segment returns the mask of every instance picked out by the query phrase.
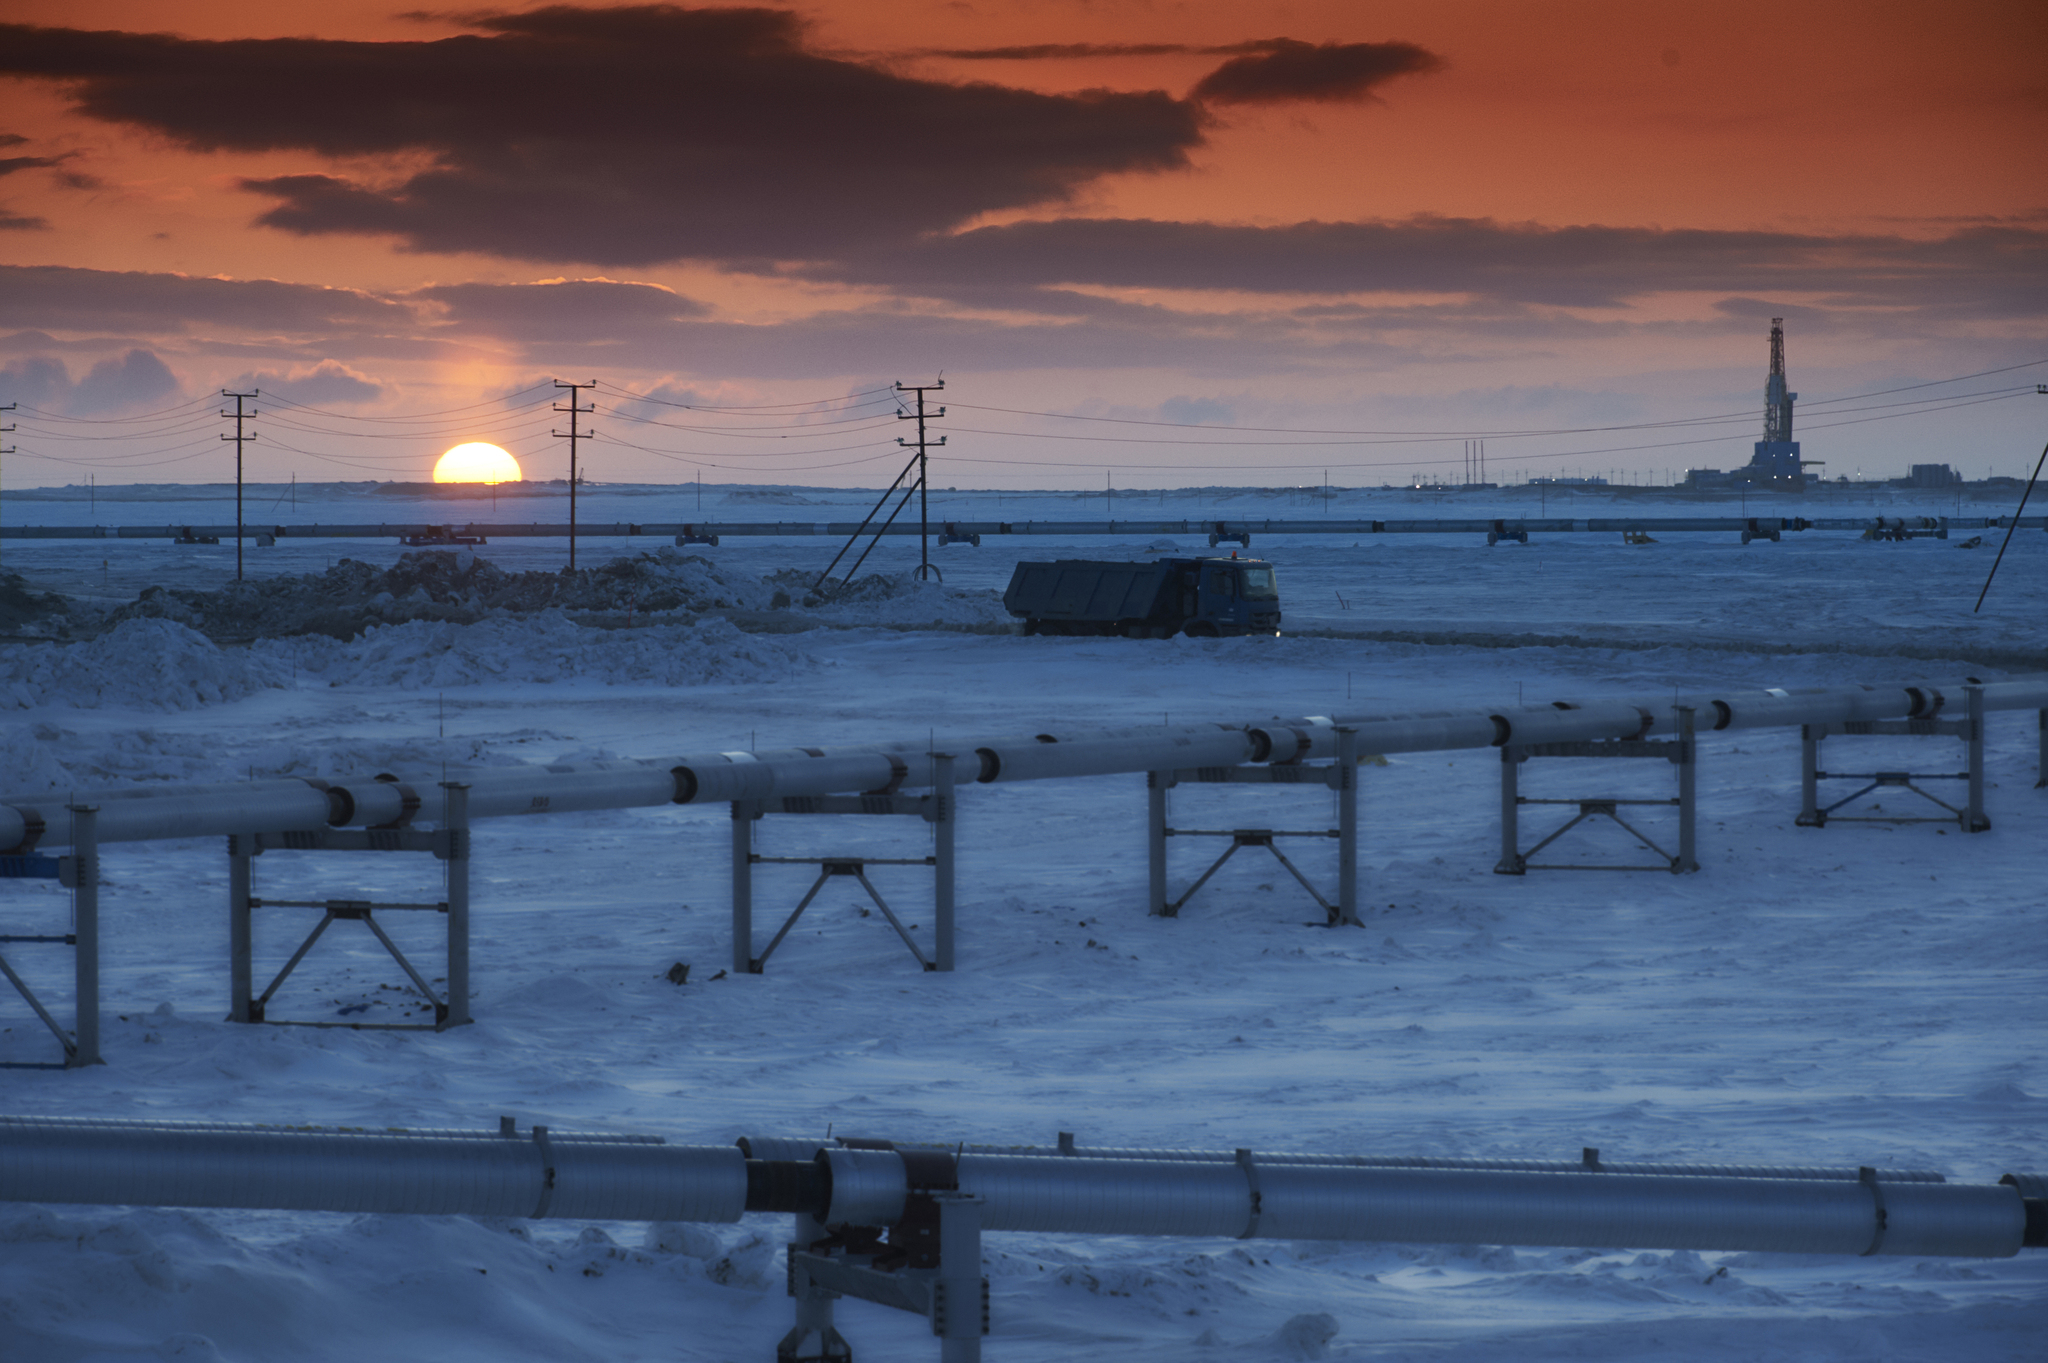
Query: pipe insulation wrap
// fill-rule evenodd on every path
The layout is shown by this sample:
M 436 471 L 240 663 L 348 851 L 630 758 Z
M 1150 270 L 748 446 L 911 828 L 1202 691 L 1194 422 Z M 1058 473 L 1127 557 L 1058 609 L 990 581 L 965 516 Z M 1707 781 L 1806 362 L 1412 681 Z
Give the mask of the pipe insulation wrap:
M 962 1154 L 959 1163 L 960 1188 L 986 1198 L 986 1230 L 1564 1246 L 1614 1246 L 1809 1253 L 2007 1257 L 2021 1248 L 2026 1218 L 2022 1196 L 2012 1187 L 1826 1180 L 1753 1179 L 1363 1168 L 1321 1165 L 1161 1161 Z
M 676 769 L 674 798 L 677 803 L 706 803 L 885 789 L 898 781 L 898 760 L 882 754 L 830 757 L 801 757 L 783 760 L 680 766 Z
M 326 828 L 333 805 L 329 791 L 298 780 L 246 782 L 196 795 L 178 787 L 157 791 L 154 798 L 109 800 L 103 804 L 95 797 L 79 797 L 75 803 L 98 806 L 96 836 L 101 843 L 170 840 L 246 831 Z M 45 824 L 39 843 L 50 846 L 73 846 L 72 816 L 64 801 L 48 800 L 14 807 L 18 818 L 32 811 Z M 18 844 L 21 834 L 17 832 L 13 843 L 0 842 L 0 849 Z
M 1030 780 L 1239 765 L 1251 759 L 1252 741 L 1247 730 L 1214 728 L 1196 732 L 1148 732 L 1071 742 L 1042 743 L 1032 739 L 975 749 L 982 760 L 982 782 Z
M 1505 741 L 1505 724 L 1484 711 L 1434 711 L 1403 715 L 1356 718 L 1340 717 L 1336 723 L 1355 730 L 1358 752 L 1382 754 L 1494 747 Z
M 823 1158 L 830 1176 L 830 1201 L 822 1222 L 828 1226 L 853 1225 L 870 1226 L 891 1225 L 902 1219 L 908 1191 L 908 1174 L 902 1157 L 893 1151 L 840 1149 L 825 1149 Z
M 1211 1237 L 1243 1236 L 1250 1224 L 1250 1203 L 1244 1171 L 1232 1165 L 1109 1160 L 1053 1160 L 1024 1156 L 962 1154 L 958 1163 L 960 1192 L 984 1196 L 983 1226 L 989 1230 Z
M 2025 1219 L 2022 1199 L 2010 1188 L 1832 1181 L 1537 1174 L 1500 1171 L 1380 1170 L 1261 1164 L 1261 1237 L 1548 1246 L 1583 1246 L 1804 1253 L 2008 1257 L 2020 1249 Z
M 1862 1172 L 1854 1168 L 1615 1162 L 1602 1161 L 1594 1168 L 1581 1161 L 1550 1161 L 1418 1156 L 1378 1156 L 1262 1151 L 1253 1154 L 1257 1165 L 1299 1165 L 1395 1169 L 1493 1170 L 1538 1173 L 1553 1173 L 1857 1181 Z M 966 1147 L 966 1151 L 1033 1157 L 1235 1163 L 1239 1157 L 1232 1151 L 1115 1147 Z M 1880 1182 L 1945 1183 L 1945 1176 L 1935 1171 L 1879 1169 L 1873 1175 Z M 956 1146 L 898 1142 L 897 1148 L 953 1151 Z M 777 1138 L 753 1137 L 755 1147 Z M 824 1143 L 813 1139 L 807 1146 L 813 1150 Z
M 1635 738 L 1645 732 L 1653 720 L 1648 712 L 1632 703 L 1601 701 L 1574 709 L 1542 708 L 1523 708 L 1498 712 L 1491 717 L 1508 730 L 1505 742 L 1517 744 L 1572 742 Z
M 745 1209 L 745 1158 L 735 1146 L 693 1146 L 526 1136 L 198 1128 L 143 1125 L 102 1126 L 31 1118 L 0 1118 L 0 1201 L 523 1217 L 546 1215 L 596 1219 L 737 1221 Z

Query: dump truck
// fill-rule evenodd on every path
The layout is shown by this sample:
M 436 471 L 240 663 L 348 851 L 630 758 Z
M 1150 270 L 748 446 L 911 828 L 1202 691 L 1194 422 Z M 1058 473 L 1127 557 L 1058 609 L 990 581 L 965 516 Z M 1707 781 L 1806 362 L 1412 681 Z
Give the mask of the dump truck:
M 1270 562 L 1233 557 L 1163 558 L 1150 563 L 1071 560 L 1020 562 L 1004 595 L 1005 608 L 1020 620 L 1025 634 L 1114 635 L 1137 638 L 1167 638 L 1181 632 L 1198 638 L 1278 633 L 1282 616 L 1275 572 Z

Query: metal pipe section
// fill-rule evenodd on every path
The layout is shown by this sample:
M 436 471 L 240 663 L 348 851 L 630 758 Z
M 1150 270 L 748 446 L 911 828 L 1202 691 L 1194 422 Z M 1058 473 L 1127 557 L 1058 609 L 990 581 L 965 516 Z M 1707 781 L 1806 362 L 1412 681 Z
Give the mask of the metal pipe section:
M 751 1137 L 731 1146 L 673 1146 L 656 1138 L 558 1136 L 539 1126 L 520 1134 L 508 1117 L 497 1134 L 433 1131 L 375 1132 L 194 1123 L 0 1118 L 0 1201 L 633 1220 L 735 1221 L 746 1211 L 806 1212 L 827 1225 L 888 1226 L 904 1220 L 912 1193 L 931 1186 L 934 1159 L 961 1194 L 982 1199 L 982 1229 L 1060 1233 L 1735 1250 L 1862 1255 L 2006 1257 L 2040 1241 L 2039 1177 L 2015 1175 L 1996 1185 L 1960 1185 L 1877 1176 L 1759 1177 L 1361 1166 L 1335 1157 L 1258 1157 L 1249 1151 L 1184 1158 L 965 1152 L 907 1160 L 903 1151 Z
M 500 1133 L 388 1132 L 144 1122 L 108 1122 L 0 1117 L 0 1201 L 383 1213 L 736 1222 L 745 1210 L 747 1178 L 744 1155 L 735 1146 L 678 1146 L 641 1138 L 623 1140 L 550 1133 L 544 1126 L 517 1134 L 508 1123 Z
M 1588 1173 L 1677 1177 L 1856 1181 L 1863 1176 L 1860 1169 L 1811 1166 L 1742 1165 L 1603 1161 L 1594 1150 L 1585 1152 L 1580 1161 L 1560 1161 L 1388 1155 L 1350 1155 L 1260 1151 L 1255 1158 L 1260 1165 L 1301 1165 L 1366 1168 L 1554 1173 Z M 925 1145 L 917 1142 L 896 1142 L 897 1148 L 947 1150 L 1044 1158 L 1071 1158 L 1231 1164 L 1240 1158 L 1234 1151 L 1119 1147 L 1081 1147 L 1069 1144 L 1051 1147 Z M 1872 1175 L 1882 1182 L 1943 1183 L 1946 1176 L 1934 1171 L 1878 1169 Z M 750 1138 L 755 1149 L 766 1148 L 770 1138 Z M 789 1151 L 803 1143 L 786 1141 L 773 1147 Z M 811 1141 L 811 1150 L 825 1147 L 823 1142 Z

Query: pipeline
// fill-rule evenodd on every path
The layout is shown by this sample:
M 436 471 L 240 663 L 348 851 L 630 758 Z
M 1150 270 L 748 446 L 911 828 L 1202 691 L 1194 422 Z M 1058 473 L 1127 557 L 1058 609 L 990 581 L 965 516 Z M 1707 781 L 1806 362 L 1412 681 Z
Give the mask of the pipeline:
M 1932 531 L 2005 528 L 2048 529 L 2048 516 L 1771 517 L 1683 516 L 1540 517 L 1535 518 L 1317 519 L 1113 519 L 1098 521 L 947 521 L 943 528 L 952 536 L 1183 536 L 1445 534 L 1608 534 L 1620 532 L 1743 532 L 1765 535 L 1812 530 L 1883 532 L 1907 527 Z M 0 539 L 215 539 L 230 542 L 234 537 L 278 539 L 337 538 L 361 539 L 478 537 L 483 540 L 569 537 L 568 523 L 471 523 L 463 524 L 401 523 L 100 526 L 0 526 Z M 572 532 L 579 538 L 693 537 L 696 543 L 712 537 L 846 537 L 876 531 L 873 526 L 851 522 L 802 522 L 579 523 Z M 879 533 L 901 537 L 932 532 L 913 520 L 881 527 Z
M 1924 1177 L 1802 1170 L 1714 1174 L 1366 1165 L 1344 1156 L 1138 1152 L 1138 1157 L 905 1147 L 750 1140 L 727 1146 L 672 1145 L 658 1138 L 570 1135 L 504 1121 L 496 1134 L 0 1117 L 0 1201 L 625 1220 L 734 1222 L 747 1212 L 802 1212 L 827 1227 L 898 1225 L 921 1190 L 937 1186 L 980 1198 L 983 1230 L 1049 1233 L 1764 1251 L 1872 1256 L 2006 1257 L 2048 1244 L 2042 1177 L 2021 1173 L 1994 1185 L 1953 1184 Z
M 1335 756 L 1339 727 L 1356 730 L 1358 752 L 1383 754 L 1628 738 L 1675 732 L 1679 704 L 1693 709 L 1697 732 L 1934 717 L 1959 704 L 1968 679 L 1898 685 L 1722 693 L 1513 707 L 1297 717 L 1238 725 L 1208 724 L 1114 730 L 1079 729 L 988 739 L 918 740 L 840 747 L 717 752 L 507 768 L 459 769 L 442 776 L 339 781 L 297 779 L 125 788 L 68 795 L 0 795 L 0 852 L 72 845 L 70 803 L 99 806 L 97 837 L 104 843 L 349 826 L 388 828 L 445 821 L 443 778 L 467 786 L 470 819 L 592 810 L 930 788 L 934 747 L 963 759 L 960 778 L 983 784 L 1259 763 L 1284 764 Z M 2048 709 L 2048 676 L 1983 685 L 1985 709 Z

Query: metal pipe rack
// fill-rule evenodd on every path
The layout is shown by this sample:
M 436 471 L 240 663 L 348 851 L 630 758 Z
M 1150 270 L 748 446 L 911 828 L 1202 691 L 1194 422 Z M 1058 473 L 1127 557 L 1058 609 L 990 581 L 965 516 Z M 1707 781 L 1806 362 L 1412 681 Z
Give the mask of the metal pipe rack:
M 1972 798 L 1962 826 L 1981 832 L 1983 716 L 1998 710 L 2035 710 L 2039 716 L 2044 780 L 2048 778 L 2048 676 L 1985 684 L 1973 678 L 1899 685 L 1726 692 L 1624 700 L 1553 701 L 1549 705 L 1302 717 L 1254 722 L 1052 732 L 948 742 L 942 754 L 932 740 L 588 761 L 518 769 L 472 769 L 410 780 L 389 773 L 344 783 L 314 779 L 135 787 L 46 802 L 45 797 L 0 794 L 0 857 L 25 858 L 48 846 L 98 847 L 107 843 L 229 836 L 234 1020 L 257 1021 L 260 1001 L 249 999 L 247 855 L 262 847 L 432 851 L 449 863 L 449 998 L 425 990 L 440 1028 L 467 1021 L 467 826 L 475 819 L 694 803 L 727 803 L 733 808 L 734 969 L 757 969 L 751 941 L 752 825 L 763 812 L 921 813 L 934 827 L 935 947 L 928 959 L 898 924 L 920 964 L 944 972 L 954 962 L 954 776 L 975 784 L 1145 773 L 1148 780 L 1148 912 L 1174 912 L 1165 890 L 1165 788 L 1181 780 L 1298 784 L 1305 773 L 1330 785 L 1339 796 L 1338 892 L 1328 899 L 1281 856 L 1334 924 L 1357 922 L 1357 761 L 1364 755 L 1498 747 L 1503 755 L 1503 869 L 1524 864 L 1514 842 L 1517 758 L 1533 754 L 1662 756 L 1679 761 L 1679 849 L 1662 870 L 1696 869 L 1688 781 L 1699 740 L 1721 730 L 1801 726 L 1810 768 L 1817 729 L 1959 733 L 1970 741 Z M 67 1063 L 97 1058 L 98 944 L 85 922 L 98 905 L 89 877 L 79 883 L 78 1030 L 69 1040 L 33 996 L 28 1000 L 65 1045 Z M 1241 845 L 1272 847 L 1273 829 L 1235 829 L 1225 859 Z M 824 875 L 857 874 L 867 857 L 824 858 Z M 1966 698 L 1964 721 L 1942 718 L 1952 695 Z M 369 920 L 352 899 L 328 916 Z

